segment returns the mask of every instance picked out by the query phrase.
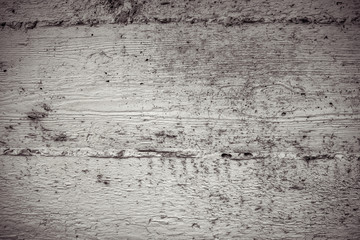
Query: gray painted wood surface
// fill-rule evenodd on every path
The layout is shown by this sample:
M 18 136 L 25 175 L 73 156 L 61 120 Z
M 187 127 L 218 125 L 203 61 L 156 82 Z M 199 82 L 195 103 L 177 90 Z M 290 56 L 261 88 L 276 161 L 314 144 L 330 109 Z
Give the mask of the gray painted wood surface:
M 0 239 L 360 239 L 360 121 L 359 69 L 360 49 L 359 1 L 306 1 L 302 2 L 264 1 L 221 2 L 197 1 L 92 1 L 2 1 L 0 45 Z

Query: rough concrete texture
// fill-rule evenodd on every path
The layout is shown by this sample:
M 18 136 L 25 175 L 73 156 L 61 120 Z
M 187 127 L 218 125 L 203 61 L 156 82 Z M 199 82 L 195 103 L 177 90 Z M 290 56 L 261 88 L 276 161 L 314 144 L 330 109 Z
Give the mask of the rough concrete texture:
M 64 0 L 60 1 L 46 0 L 1 0 L 0 20 L 3 26 L 8 26 L 12 28 L 33 28 L 37 25 L 44 26 L 94 25 L 109 23 L 123 24 L 130 23 L 153 23 L 186 22 L 191 24 L 199 22 L 204 23 L 214 22 L 229 26 L 247 23 L 271 23 L 275 22 L 305 24 L 315 23 L 320 24 L 346 23 L 359 24 L 360 20 L 359 16 L 360 2 L 356 0 L 317 0 L 313 1 L 305 0 L 294 1 L 288 0 L 245 0 L 241 1 L 219 0 L 189 0 L 185 1 L 165 0 L 152 0 L 148 1 L 132 0 Z
M 58 1 L 1 1 L 0 23 L 0 239 L 360 239 L 360 93 L 360 1 L 262 1 L 258 0 L 236 1 L 120 1 L 112 0 Z

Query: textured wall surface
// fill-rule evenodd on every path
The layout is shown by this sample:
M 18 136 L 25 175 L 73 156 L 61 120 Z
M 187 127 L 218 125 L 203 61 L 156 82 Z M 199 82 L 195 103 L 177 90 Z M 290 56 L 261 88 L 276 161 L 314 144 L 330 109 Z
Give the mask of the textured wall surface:
M 85 0 L 36 0 L 0 0 L 0 239 L 351 239 L 360 239 L 360 1 L 302 0 L 187 1 Z

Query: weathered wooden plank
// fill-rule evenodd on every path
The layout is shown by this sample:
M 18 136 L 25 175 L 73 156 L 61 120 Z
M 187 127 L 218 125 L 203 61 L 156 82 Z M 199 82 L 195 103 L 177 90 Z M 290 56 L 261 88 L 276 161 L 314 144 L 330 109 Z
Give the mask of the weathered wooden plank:
M 14 239 L 143 239 L 254 239 L 358 239 L 360 234 L 359 225 L 359 188 L 360 164 L 359 160 L 338 154 L 331 160 L 321 159 L 307 163 L 292 155 L 272 156 L 263 159 L 243 161 L 233 161 L 210 156 L 195 159 L 183 158 L 144 158 L 112 159 L 53 157 L 22 157 L 4 156 L 0 157 L 1 173 L 0 185 L 1 189 L 0 206 L 2 205 L 0 226 L 2 236 L 10 236 L 14 235 Z
M 248 26 L 227 28 L 214 25 L 206 27 L 181 25 L 134 25 L 123 27 L 104 26 L 100 28 L 83 27 L 39 29 L 28 32 L 3 31 L 1 42 L 2 70 L 1 75 L 1 110 L 0 125 L 5 132 L 0 139 L 4 153 L 11 154 L 7 149 L 48 149 L 46 154 L 53 155 L 63 151 L 71 155 L 82 149 L 90 148 L 99 152 L 111 149 L 110 151 L 175 148 L 196 150 L 202 152 L 257 152 L 288 151 L 302 155 L 333 154 L 337 152 L 354 153 L 359 151 L 359 35 L 358 26 L 352 26 L 345 29 L 335 26 L 310 26 L 306 27 L 274 25 Z
M 244 1 L 125 1 L 1 1 L 0 57 L 0 239 L 286 239 L 359 239 L 360 173 L 359 78 L 360 38 L 358 1 Z

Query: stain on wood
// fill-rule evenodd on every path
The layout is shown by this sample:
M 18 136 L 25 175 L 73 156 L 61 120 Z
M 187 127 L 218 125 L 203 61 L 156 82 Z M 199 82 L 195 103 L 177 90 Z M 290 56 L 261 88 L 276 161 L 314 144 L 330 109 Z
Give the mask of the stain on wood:
M 167 1 L 103 0 L 71 1 L 1 1 L 0 62 L 0 239 L 300 239 L 360 239 L 360 206 L 360 105 L 359 82 L 360 34 L 359 1 L 261 1 Z

